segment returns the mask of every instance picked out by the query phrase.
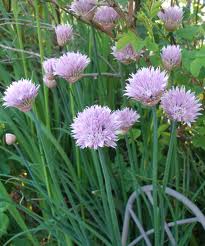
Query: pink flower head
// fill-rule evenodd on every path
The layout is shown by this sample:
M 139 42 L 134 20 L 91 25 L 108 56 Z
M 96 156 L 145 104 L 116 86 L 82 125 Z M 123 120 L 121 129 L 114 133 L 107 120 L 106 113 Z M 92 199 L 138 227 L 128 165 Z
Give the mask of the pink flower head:
M 195 121 L 200 114 L 199 111 L 202 110 L 201 105 L 193 92 L 185 90 L 185 87 L 177 87 L 169 90 L 162 96 L 161 101 L 161 106 L 168 117 L 173 120 L 178 122 L 182 122 L 190 126 L 192 122 L 196 122 Z
M 138 101 L 147 106 L 151 106 L 155 105 L 159 102 L 162 95 L 166 88 L 168 82 L 168 78 L 165 72 L 163 71 L 161 72 L 159 68 L 155 69 L 152 67 L 148 68 L 143 68 L 137 71 L 137 73 L 131 75 L 131 78 L 128 79 L 128 82 L 126 86 L 125 95 L 137 101 Z
M 169 71 L 176 67 L 179 67 L 181 63 L 181 50 L 179 46 L 173 45 L 168 45 L 167 47 L 163 47 L 161 55 L 162 61 L 165 68 L 166 69 Z
M 158 17 L 163 21 L 166 29 L 171 32 L 171 31 L 175 31 L 178 27 L 182 21 L 183 16 L 183 12 L 182 9 L 177 6 L 171 6 L 167 8 L 162 10 L 158 13 Z
M 102 6 L 98 8 L 94 16 L 94 20 L 102 25 L 105 30 L 110 31 L 112 30 L 115 25 L 114 23 L 116 22 L 119 17 L 118 13 L 116 12 L 114 8 L 106 6 Z
M 112 55 L 119 61 L 125 64 L 128 64 L 139 59 L 140 55 L 139 53 L 135 52 L 135 51 L 132 45 L 130 44 L 128 44 L 125 48 L 118 50 L 117 51 L 117 47 L 113 46 L 112 49 Z
M 116 110 L 113 114 L 117 122 L 118 121 L 120 123 L 119 128 L 119 133 L 126 133 L 130 128 L 133 125 L 137 122 L 140 117 L 138 113 L 135 111 L 126 107 L 127 108 L 125 108 L 121 110 Z
M 57 60 L 56 58 L 50 58 L 46 60 L 43 62 L 43 68 L 45 73 L 47 77 L 48 78 L 53 79 L 54 75 L 53 72 L 54 74 L 54 67 Z
M 71 3 L 70 10 L 72 11 L 77 15 L 82 17 L 83 18 L 87 20 L 91 20 L 93 18 L 95 9 L 96 7 L 97 1 L 95 0 L 75 0 Z
M 54 74 L 64 78 L 66 80 L 70 83 L 73 83 L 80 79 L 84 70 L 88 65 L 90 61 L 90 59 L 85 55 L 80 54 L 82 53 L 76 52 L 78 53 L 72 52 L 68 52 L 60 57 L 55 64 L 54 73 Z
M 73 35 L 73 29 L 71 25 L 67 24 L 65 25 L 58 25 L 55 27 L 55 31 L 58 45 L 60 46 L 64 46 L 68 41 L 70 41 Z
M 3 101 L 4 99 L 4 101 L 3 105 L 7 107 L 14 107 L 19 109 L 20 111 L 25 112 L 30 111 L 30 110 L 32 107 L 32 103 L 37 95 L 38 94 L 39 84 L 38 86 L 32 83 L 32 80 L 22 79 L 18 81 L 14 81 L 9 87 L 8 86 L 4 94 Z
M 108 107 L 103 107 L 95 105 L 85 109 L 83 112 L 78 113 L 77 117 L 74 120 L 73 124 L 71 125 L 72 131 L 73 136 L 76 141 L 77 145 L 81 148 L 87 148 L 87 147 L 95 149 L 106 146 L 109 147 L 115 147 L 117 139 L 117 131 L 119 128 L 119 123 L 115 119 L 115 118 Z

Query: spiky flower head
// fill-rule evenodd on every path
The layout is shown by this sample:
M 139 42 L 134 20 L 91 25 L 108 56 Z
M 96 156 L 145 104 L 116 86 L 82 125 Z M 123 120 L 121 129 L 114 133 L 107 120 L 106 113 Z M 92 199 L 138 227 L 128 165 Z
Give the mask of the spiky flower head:
M 158 14 L 158 16 L 164 23 L 166 29 L 171 32 L 176 30 L 182 21 L 183 15 L 183 10 L 177 6 L 170 6 L 165 9 L 161 10 Z
M 57 60 L 56 58 L 50 58 L 46 60 L 43 62 L 43 68 L 45 73 L 47 77 L 48 78 L 53 79 L 54 75 L 53 72 L 54 74 L 54 67 Z
M 127 108 L 125 108 L 121 110 L 117 110 L 113 112 L 113 114 L 115 118 L 115 120 L 119 122 L 120 123 L 118 132 L 121 134 L 123 134 L 127 132 L 138 120 L 140 118 L 139 114 L 135 111 L 131 109 L 126 107 Z
M 119 61 L 125 64 L 129 64 L 133 61 L 135 61 L 139 59 L 141 54 L 136 52 L 131 44 L 128 44 L 125 48 L 121 49 L 117 49 L 117 47 L 115 46 L 112 47 L 112 55 Z
M 31 80 L 23 79 L 22 79 L 18 81 L 14 81 L 10 86 L 8 86 L 4 94 L 3 101 L 4 101 L 3 105 L 7 107 L 14 107 L 19 109 L 20 111 L 25 112 L 30 111 L 32 107 L 32 103 L 37 95 L 38 93 L 39 85 L 35 85 Z
M 61 25 L 57 25 L 55 28 L 56 37 L 58 45 L 60 46 L 64 46 L 67 42 L 71 40 L 73 36 L 73 29 L 71 25 L 67 24 L 63 24 Z
M 119 123 L 115 119 L 115 118 L 108 107 L 103 107 L 96 105 L 87 108 L 82 112 L 78 113 L 77 117 L 74 120 L 73 124 L 71 125 L 72 131 L 73 136 L 76 141 L 76 144 L 82 148 L 87 148 L 87 147 L 95 149 L 106 146 L 109 147 L 115 147 L 117 139 L 117 131 L 119 128 Z
M 115 25 L 115 23 L 119 17 L 118 13 L 116 12 L 114 8 L 107 6 L 102 6 L 98 8 L 94 16 L 94 20 L 98 23 L 102 25 L 105 30 L 110 31 L 112 30 Z
M 71 3 L 70 10 L 73 12 L 77 15 L 82 17 L 83 19 L 87 20 L 91 20 L 93 18 L 96 7 L 97 1 L 95 0 L 75 0 Z
M 59 76 L 63 78 L 69 82 L 69 83 L 73 83 L 80 79 L 85 68 L 87 67 L 90 62 L 90 60 L 87 56 L 82 54 L 78 52 L 68 52 L 60 57 L 55 64 L 54 70 L 54 74 Z
M 162 71 L 161 72 L 159 68 L 156 69 L 152 67 L 148 68 L 143 68 L 138 70 L 137 73 L 131 75 L 131 78 L 128 79 L 128 83 L 126 85 L 125 95 L 137 101 L 138 101 L 147 106 L 153 106 L 157 104 L 159 102 L 162 95 L 166 88 L 168 81 L 168 77 L 166 73 L 167 72 Z
M 201 105 L 201 104 L 193 92 L 189 91 L 186 91 L 184 86 L 180 87 L 173 88 L 169 90 L 162 96 L 161 101 L 161 106 L 166 114 L 170 119 L 175 121 L 184 123 L 190 126 L 192 122 L 195 122 L 197 118 L 200 114 L 199 111 L 202 110 Z
M 8 145 L 13 145 L 16 141 L 16 136 L 15 135 L 10 133 L 6 133 L 5 136 L 5 143 Z
M 169 71 L 176 67 L 179 67 L 181 63 L 181 50 L 179 46 L 180 45 L 168 45 L 167 47 L 163 47 L 162 50 L 161 56 L 164 67 Z

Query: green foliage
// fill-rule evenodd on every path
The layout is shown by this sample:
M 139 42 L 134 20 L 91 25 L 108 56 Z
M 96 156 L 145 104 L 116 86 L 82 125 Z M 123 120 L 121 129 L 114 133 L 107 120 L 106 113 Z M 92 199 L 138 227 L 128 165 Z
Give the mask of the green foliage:
M 128 31 L 128 32 L 121 34 L 118 36 L 117 47 L 118 49 L 122 49 L 126 47 L 126 45 L 131 44 L 132 44 L 132 45 L 136 51 L 140 51 L 144 46 L 144 41 L 133 32 L 132 31 Z
M 205 31 L 200 24 L 199 26 L 197 25 L 191 25 L 193 26 L 188 26 L 180 29 L 176 31 L 176 37 L 180 40 L 185 40 L 189 42 L 194 40 L 203 38 L 203 37 L 205 33 Z
M 8 217 L 5 213 L 1 212 L 0 213 L 0 238 L 5 234 L 7 233 L 7 229 L 9 224 L 9 219 Z

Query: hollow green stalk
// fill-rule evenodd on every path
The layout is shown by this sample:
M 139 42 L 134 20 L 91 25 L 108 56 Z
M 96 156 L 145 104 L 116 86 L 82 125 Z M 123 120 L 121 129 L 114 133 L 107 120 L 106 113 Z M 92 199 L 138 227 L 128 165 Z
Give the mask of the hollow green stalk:
M 45 181 L 46 188 L 48 193 L 48 197 L 51 198 L 51 191 L 49 183 L 48 175 L 45 161 L 44 156 L 44 155 L 41 142 L 40 137 L 41 136 L 40 129 L 40 124 L 34 112 L 31 112 L 33 118 L 35 123 L 37 134 L 38 145 L 39 147 L 40 155 L 42 163 L 42 168 L 43 174 Z
M 172 123 L 171 136 L 169 146 L 168 153 L 165 166 L 165 170 L 164 174 L 163 183 L 164 189 L 167 186 L 169 178 L 169 175 L 171 163 L 173 150 L 175 140 L 176 136 L 176 123 L 174 120 Z
M 22 39 L 22 33 L 18 23 L 19 23 L 18 17 L 19 9 L 19 5 L 17 0 L 14 0 L 12 5 L 13 9 L 14 16 L 16 24 L 16 27 L 18 39 L 19 47 L 22 51 L 21 53 L 21 57 L 23 65 L 24 73 L 25 77 L 28 77 L 28 73 L 26 64 L 25 53 L 23 52 L 24 48 L 23 42 Z
M 152 161 L 153 167 L 153 181 L 152 179 L 153 187 L 153 197 L 154 215 L 154 222 L 155 238 L 154 236 L 155 245 L 159 245 L 159 223 L 158 198 L 158 190 L 157 186 L 158 172 L 158 132 L 157 113 L 156 110 L 156 106 L 155 105 L 152 109 L 153 113 L 153 157 Z
M 74 95 L 73 86 L 75 86 L 69 83 L 69 93 L 70 103 L 70 107 L 72 118 L 76 117 L 75 116 L 74 98 L 73 97 Z M 75 153 L 76 159 L 77 169 L 77 173 L 79 179 L 81 176 L 80 158 L 79 151 L 78 147 L 75 146 Z
M 41 30 L 40 23 L 39 3 L 39 0 L 35 0 L 34 3 L 36 17 L 37 29 L 38 39 L 40 54 L 41 66 L 42 66 L 44 58 L 43 41 Z M 50 129 L 50 121 L 49 112 L 48 95 L 48 89 L 44 84 L 43 88 L 45 104 L 45 120 L 47 128 Z M 43 73 L 43 66 L 42 68 L 42 75 Z
M 113 229 L 114 227 L 115 239 L 115 244 L 116 246 L 120 246 L 120 235 L 118 226 L 118 222 L 116 212 L 113 198 L 112 193 L 111 183 L 110 178 L 106 164 L 104 157 L 103 151 L 100 148 L 98 152 L 99 154 L 100 162 L 104 178 L 105 182 L 105 186 L 107 195 L 108 203 L 111 216 L 112 223 Z

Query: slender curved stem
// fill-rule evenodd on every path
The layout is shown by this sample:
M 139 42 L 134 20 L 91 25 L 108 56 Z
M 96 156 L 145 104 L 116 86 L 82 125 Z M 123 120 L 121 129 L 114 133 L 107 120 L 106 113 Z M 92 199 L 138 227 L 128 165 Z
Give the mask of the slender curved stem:
M 176 134 L 176 123 L 174 120 L 172 123 L 171 136 L 170 140 L 168 153 L 165 167 L 165 171 L 163 181 L 163 186 L 166 187 L 168 183 L 169 175 L 170 168 L 171 164 L 171 162 L 173 150 Z
M 158 156 L 158 129 L 157 116 L 156 107 L 155 105 L 152 109 L 153 113 L 153 163 L 153 195 L 154 213 L 154 221 L 155 239 L 155 245 L 159 245 L 159 226 L 158 219 L 159 221 L 158 210 L 158 200 L 157 195 L 158 197 L 157 187 L 158 161 L 157 154 Z

